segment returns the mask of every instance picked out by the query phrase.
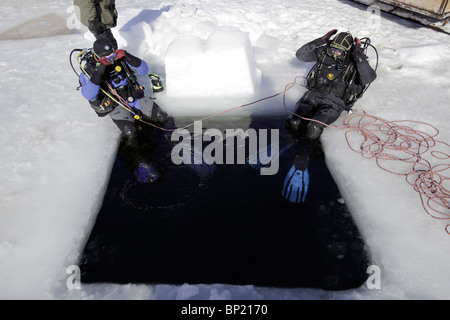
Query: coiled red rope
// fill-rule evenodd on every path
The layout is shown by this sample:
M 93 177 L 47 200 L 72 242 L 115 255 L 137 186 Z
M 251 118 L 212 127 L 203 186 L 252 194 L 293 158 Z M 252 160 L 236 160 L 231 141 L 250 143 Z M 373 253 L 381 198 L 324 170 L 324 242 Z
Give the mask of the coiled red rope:
M 354 113 L 345 117 L 341 127 L 347 129 L 345 136 L 350 149 L 361 154 L 364 158 L 375 159 L 379 168 L 393 174 L 404 176 L 406 180 L 420 196 L 422 205 L 427 214 L 436 219 L 443 220 L 450 220 L 450 144 L 436 139 L 439 133 L 437 128 L 427 123 L 419 121 L 388 121 L 375 116 L 369 115 L 364 112 L 360 114 Z M 359 136 L 359 143 L 351 138 L 352 133 Z M 450 235 L 450 224 L 444 229 Z M 406 165 L 394 165 L 394 162 L 401 162 Z M 414 130 L 413 126 L 424 128 Z

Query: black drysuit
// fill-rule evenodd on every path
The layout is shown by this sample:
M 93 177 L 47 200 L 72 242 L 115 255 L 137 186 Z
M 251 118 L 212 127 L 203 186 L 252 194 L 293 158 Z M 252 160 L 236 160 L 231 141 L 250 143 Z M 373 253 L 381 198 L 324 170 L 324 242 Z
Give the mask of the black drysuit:
M 330 50 L 326 40 L 319 38 L 304 45 L 296 51 L 296 56 L 300 61 L 309 62 L 316 62 L 309 75 L 307 81 L 307 88 L 309 89 L 297 103 L 294 112 L 295 114 L 305 118 L 316 120 L 328 125 L 336 121 L 340 114 L 354 102 L 357 91 L 375 80 L 376 74 L 368 62 L 366 57 L 360 50 L 356 51 L 352 51 L 346 55 L 344 59 L 335 59 L 329 54 Z M 307 129 L 305 134 L 308 139 L 317 139 L 321 135 L 324 125 L 314 121 L 309 121 L 308 128 L 306 128 L 308 121 L 293 115 L 288 117 L 287 121 L 287 125 L 290 130 L 300 133 Z

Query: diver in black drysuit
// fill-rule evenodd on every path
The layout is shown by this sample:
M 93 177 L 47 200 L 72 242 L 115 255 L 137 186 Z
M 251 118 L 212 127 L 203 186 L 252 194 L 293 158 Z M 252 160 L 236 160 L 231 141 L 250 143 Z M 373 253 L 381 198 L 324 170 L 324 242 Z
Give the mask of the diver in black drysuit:
M 321 152 L 321 148 L 316 148 L 319 144 L 319 140 L 325 126 L 334 123 L 344 110 L 350 110 L 354 103 L 364 91 L 367 86 L 376 79 L 376 73 L 369 64 L 361 46 L 361 41 L 347 32 L 338 33 L 331 41 L 331 37 L 338 32 L 335 28 L 322 37 L 305 44 L 296 52 L 296 56 L 300 61 L 316 63 L 311 70 L 307 78 L 307 91 L 297 103 L 293 114 L 288 116 L 286 126 L 295 142 L 295 160 L 285 179 L 282 195 L 291 202 L 298 203 L 305 201 L 309 181 L 308 165 L 311 154 Z
M 291 132 L 303 134 L 308 139 L 314 140 L 319 138 L 323 131 L 324 125 L 328 125 L 336 121 L 340 114 L 354 103 L 356 94 L 363 88 L 368 85 L 376 79 L 376 73 L 370 65 L 361 49 L 361 41 L 357 38 L 353 38 L 350 33 L 343 32 L 336 35 L 333 40 L 329 40 L 338 31 L 335 29 L 330 31 L 324 36 L 307 43 L 297 50 L 296 56 L 300 61 L 309 62 L 316 62 L 307 79 L 307 86 L 308 90 L 297 103 L 294 113 L 302 117 L 315 120 L 319 122 L 305 120 L 293 115 L 289 116 L 287 120 L 287 127 Z

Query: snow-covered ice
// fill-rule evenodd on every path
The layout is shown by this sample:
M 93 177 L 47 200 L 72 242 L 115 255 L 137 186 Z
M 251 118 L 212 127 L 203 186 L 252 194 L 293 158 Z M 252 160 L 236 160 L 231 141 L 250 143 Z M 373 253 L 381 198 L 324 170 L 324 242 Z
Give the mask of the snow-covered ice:
M 205 285 L 83 284 L 80 289 L 69 289 L 67 283 L 69 267 L 77 263 L 99 210 L 119 141 L 119 131 L 109 118 L 98 118 L 76 89 L 78 81 L 69 64 L 68 55 L 72 49 L 91 47 L 93 38 L 84 26 L 77 29 L 70 4 L 63 0 L 21 1 L 3 0 L 0 5 L 0 34 L 33 19 L 43 28 L 38 38 L 14 40 L 1 40 L 2 56 L 0 63 L 0 95 L 2 103 L 2 116 L 0 120 L 0 251 L 0 298 L 6 299 L 450 299 L 450 255 L 450 236 L 444 231 L 449 221 L 434 219 L 425 212 L 418 194 L 404 177 L 382 171 L 373 159 L 365 159 L 348 148 L 344 129 L 327 129 L 322 138 L 328 163 L 368 247 L 372 264 L 381 270 L 381 287 L 374 288 L 364 285 L 357 289 L 337 292 L 304 288 L 290 289 L 219 284 Z M 170 53 L 172 44 L 189 38 L 201 43 L 217 32 L 246 34 L 254 56 L 252 60 L 247 51 L 242 56 L 253 70 L 249 75 L 255 77 L 260 72 L 261 79 L 246 81 L 255 87 L 242 96 L 234 96 L 223 90 L 215 97 L 170 97 L 170 89 L 158 95 L 158 103 L 175 117 L 183 115 L 209 116 L 214 110 L 224 110 L 279 93 L 298 76 L 304 76 L 312 65 L 295 60 L 295 52 L 302 44 L 323 35 L 330 29 L 349 30 L 357 37 L 370 37 L 379 54 L 378 78 L 353 109 L 391 121 L 404 120 L 421 121 L 435 126 L 439 131 L 438 140 L 450 143 L 450 79 L 447 74 L 450 63 L 450 35 L 383 13 L 377 18 L 367 12 L 364 5 L 342 0 L 274 0 L 270 2 L 233 0 L 222 2 L 209 0 L 195 1 L 132 0 L 117 2 L 119 25 L 113 30 L 121 46 L 147 61 L 152 71 L 166 80 L 166 56 L 181 56 L 181 52 Z M 273 98 L 233 111 L 229 114 L 285 114 L 281 94 Z M 52 22 L 61 24 L 61 18 L 45 22 L 38 19 L 52 13 L 62 18 L 72 32 L 54 36 Z M 286 95 L 286 105 L 291 110 L 305 89 L 295 85 Z M 369 50 L 371 61 L 375 61 L 374 52 Z M 205 92 L 213 88 L 204 84 Z M 201 69 L 206 65 L 195 63 Z
M 251 44 L 247 33 L 237 32 L 216 31 L 209 36 L 206 41 L 194 36 L 182 36 L 173 41 L 168 48 L 165 57 L 165 75 L 167 87 L 166 95 L 170 97 L 220 97 L 227 96 L 231 97 L 250 96 L 254 95 L 261 82 L 261 72 L 257 69 Z

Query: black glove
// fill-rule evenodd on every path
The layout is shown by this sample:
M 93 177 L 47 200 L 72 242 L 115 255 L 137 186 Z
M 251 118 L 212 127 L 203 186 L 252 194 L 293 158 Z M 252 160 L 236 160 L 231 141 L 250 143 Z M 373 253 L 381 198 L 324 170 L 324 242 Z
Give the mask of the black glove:
M 106 30 L 105 26 L 102 22 L 97 19 L 99 18 L 95 18 L 94 20 L 87 21 L 89 22 L 89 26 L 88 27 L 91 32 L 95 34 L 97 34 L 101 33 Z
M 102 81 L 104 72 L 106 67 L 106 65 L 100 62 L 97 62 L 95 69 L 90 79 L 92 83 L 96 85 L 100 85 Z
M 333 35 L 337 33 L 337 29 L 332 29 L 334 30 L 331 30 L 326 34 L 322 37 L 320 38 L 324 43 L 328 42 L 328 41 Z

